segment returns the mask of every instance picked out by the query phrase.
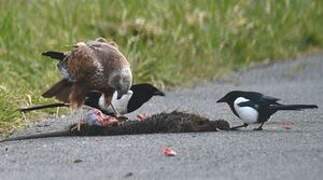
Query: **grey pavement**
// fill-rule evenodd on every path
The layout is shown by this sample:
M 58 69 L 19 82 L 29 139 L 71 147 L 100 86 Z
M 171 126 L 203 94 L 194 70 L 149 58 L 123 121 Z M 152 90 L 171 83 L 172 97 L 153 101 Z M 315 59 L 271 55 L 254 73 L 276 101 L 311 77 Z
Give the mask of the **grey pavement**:
M 240 123 L 225 104 L 216 104 L 215 101 L 229 91 L 235 89 L 259 91 L 271 96 L 281 97 L 283 103 L 313 103 L 318 105 L 320 109 L 294 112 L 277 112 L 264 127 L 264 131 L 252 131 L 252 126 L 236 132 L 227 132 L 223 131 L 204 133 L 132 135 L 107 137 L 65 137 L 0 143 L 0 179 L 128 179 L 249 179 L 308 179 L 323 179 L 323 55 L 317 54 L 279 63 L 247 69 L 227 76 L 221 80 L 200 84 L 192 88 L 178 89 L 167 93 L 167 98 L 155 98 L 129 117 L 134 117 L 136 113 L 156 113 L 164 111 L 181 110 L 200 114 L 213 119 L 222 118 L 235 125 Z M 31 134 L 62 129 L 76 119 L 77 114 L 58 119 L 53 118 L 37 124 L 32 124 L 30 128 L 22 130 L 17 134 Z M 162 154 L 161 149 L 167 146 L 172 147 L 178 154 L 174 157 L 167 157 Z M 284 129 L 282 123 L 292 123 L 291 129 Z

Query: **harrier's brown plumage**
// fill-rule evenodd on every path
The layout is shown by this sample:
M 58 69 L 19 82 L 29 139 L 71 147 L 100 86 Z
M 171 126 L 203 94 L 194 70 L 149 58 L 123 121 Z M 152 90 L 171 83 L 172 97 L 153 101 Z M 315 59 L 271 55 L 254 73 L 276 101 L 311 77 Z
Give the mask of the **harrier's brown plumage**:
M 107 105 L 111 105 L 111 100 L 114 90 L 118 92 L 119 99 L 122 95 L 127 93 L 132 83 L 132 75 L 128 61 L 115 44 L 107 41 L 104 39 L 100 38 L 94 41 L 82 42 L 77 43 L 69 53 L 46 52 L 47 53 L 57 53 L 53 55 L 58 55 L 62 58 L 58 64 L 58 68 L 63 76 L 63 79 L 56 83 L 56 84 L 43 94 L 43 97 L 49 98 L 54 97 L 61 101 L 70 103 L 73 108 L 78 108 L 83 104 L 86 94 L 91 91 L 98 91 L 104 94 L 105 101 Z

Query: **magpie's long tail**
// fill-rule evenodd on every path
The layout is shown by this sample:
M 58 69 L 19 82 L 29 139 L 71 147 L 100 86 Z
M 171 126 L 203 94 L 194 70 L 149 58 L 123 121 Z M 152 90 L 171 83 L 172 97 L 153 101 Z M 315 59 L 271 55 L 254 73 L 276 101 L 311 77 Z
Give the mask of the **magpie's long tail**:
M 297 110 L 310 109 L 314 109 L 319 107 L 316 105 L 308 104 L 310 105 L 300 104 L 295 104 L 287 105 L 277 104 L 279 105 L 270 106 L 270 109 L 273 110 L 277 111 L 280 110 Z
M 37 139 L 42 138 L 57 137 L 61 137 L 72 136 L 71 131 L 69 130 L 66 130 L 62 131 L 54 132 L 39 134 L 29 135 L 23 136 L 19 136 L 5 139 L 1 140 L 0 139 L 0 143 L 10 141 L 24 140 L 29 139 Z
M 39 105 L 34 106 L 25 108 L 19 108 L 18 111 L 26 113 L 24 112 L 28 112 L 36 110 L 44 109 L 48 108 L 63 107 L 68 107 L 69 105 L 65 103 L 51 103 L 53 104 Z
M 67 56 L 62 52 L 52 51 L 46 51 L 48 52 L 43 52 L 42 54 L 43 56 L 47 56 L 53 59 L 55 59 L 61 61 Z

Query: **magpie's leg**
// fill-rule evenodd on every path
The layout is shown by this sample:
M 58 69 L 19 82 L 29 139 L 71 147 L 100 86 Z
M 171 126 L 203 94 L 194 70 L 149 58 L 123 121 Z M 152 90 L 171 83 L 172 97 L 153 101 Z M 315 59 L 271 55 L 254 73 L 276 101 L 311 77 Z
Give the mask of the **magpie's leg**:
M 248 125 L 249 124 L 245 123 L 244 124 L 239 126 L 231 127 L 230 130 L 236 130 L 242 127 L 247 127 Z
M 262 122 L 259 127 L 254 129 L 256 131 L 258 131 L 263 130 L 262 126 L 263 126 L 265 122 Z

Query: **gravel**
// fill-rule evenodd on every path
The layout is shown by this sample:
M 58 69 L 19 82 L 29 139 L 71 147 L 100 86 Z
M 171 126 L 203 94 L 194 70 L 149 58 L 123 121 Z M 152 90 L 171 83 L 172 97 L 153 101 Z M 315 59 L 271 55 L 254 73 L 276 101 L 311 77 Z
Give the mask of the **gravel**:
M 323 111 L 320 109 L 295 112 L 277 112 L 264 127 L 264 131 L 252 131 L 253 127 L 248 127 L 242 130 L 234 132 L 227 132 L 223 131 L 206 133 L 160 134 L 102 137 L 64 137 L 0 143 L 1 160 L 0 165 L 0 179 L 12 180 L 19 179 L 142 179 L 251 179 L 321 179 L 323 175 Z M 196 113 L 214 119 L 222 118 L 235 125 L 240 123 L 225 104 L 215 104 L 216 100 L 229 91 L 234 89 L 259 91 L 268 95 L 281 98 L 283 103 L 311 103 L 323 107 L 323 56 L 319 54 L 299 58 L 294 61 L 289 61 L 251 68 L 231 74 L 220 80 L 201 84 L 192 88 L 179 89 L 167 93 L 166 98 L 156 97 L 136 112 L 128 116 L 133 117 L 138 113 L 147 113 L 170 112 L 176 109 Z M 31 124 L 29 128 L 22 130 L 16 134 L 31 134 L 59 130 L 76 121 L 78 115 L 74 114 L 66 117 L 57 119 L 51 118 L 37 124 Z M 162 152 L 163 147 L 172 147 L 178 154 L 173 157 L 165 157 Z M 290 129 L 283 128 L 283 124 L 289 124 Z

